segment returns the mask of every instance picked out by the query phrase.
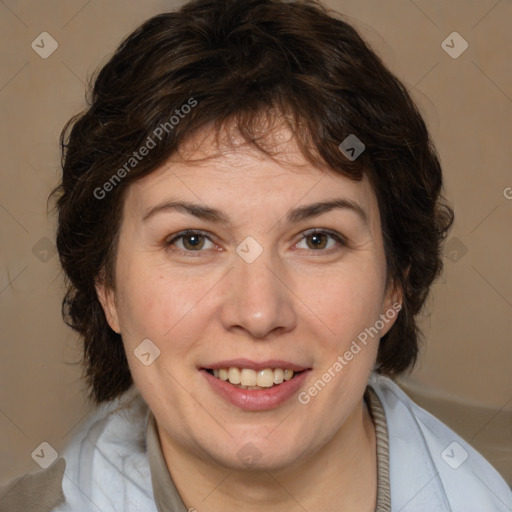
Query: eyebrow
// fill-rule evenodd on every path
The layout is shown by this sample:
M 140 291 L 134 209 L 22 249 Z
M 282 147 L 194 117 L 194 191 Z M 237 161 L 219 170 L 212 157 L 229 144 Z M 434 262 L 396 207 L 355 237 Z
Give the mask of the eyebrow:
M 307 205 L 298 207 L 289 211 L 286 216 L 286 222 L 290 224 L 297 223 L 301 221 L 319 216 L 335 209 L 343 209 L 351 211 L 357 214 L 363 223 L 368 226 L 369 220 L 367 213 L 360 205 L 350 200 L 342 198 L 339 198 L 326 201 L 317 202 Z M 145 222 L 156 215 L 162 213 L 173 211 L 177 211 L 189 214 L 201 219 L 227 225 L 230 223 L 228 216 L 220 210 L 198 204 L 182 201 L 167 201 L 149 209 L 142 217 L 142 221 Z

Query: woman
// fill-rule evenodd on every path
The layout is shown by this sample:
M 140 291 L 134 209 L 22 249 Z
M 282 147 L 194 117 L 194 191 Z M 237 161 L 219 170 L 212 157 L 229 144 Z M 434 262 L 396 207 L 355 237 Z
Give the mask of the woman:
M 411 401 L 391 379 L 415 365 L 420 335 L 416 319 L 441 268 L 441 247 L 454 215 L 442 198 L 442 171 L 422 118 L 401 83 L 383 65 L 353 28 L 315 2 L 196 0 L 174 12 L 153 17 L 128 37 L 98 75 L 88 110 L 70 122 L 62 134 L 63 178 L 58 192 L 58 250 L 70 285 L 63 305 L 68 323 L 83 336 L 85 373 L 98 408 L 53 466 L 39 475 L 54 511 L 272 511 L 276 510 L 373 511 L 512 511 L 511 490 L 486 460 L 451 430 Z

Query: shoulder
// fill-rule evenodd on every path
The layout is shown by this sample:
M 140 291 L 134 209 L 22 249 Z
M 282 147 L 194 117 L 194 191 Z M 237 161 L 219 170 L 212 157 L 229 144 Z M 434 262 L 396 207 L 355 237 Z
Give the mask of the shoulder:
M 0 489 L 0 512 L 46 512 L 53 509 L 65 500 L 62 488 L 62 482 L 66 465 L 64 458 L 59 458 L 47 469 L 23 475 L 13 480 L 8 484 Z
M 4 510 L 11 512 L 85 512 L 101 510 L 103 512 L 129 512 L 139 510 L 156 512 L 153 496 L 149 466 L 146 448 L 146 426 L 149 413 L 149 408 L 135 388 L 133 387 L 119 398 L 97 408 L 81 423 L 71 441 L 62 452 L 59 459 L 49 468 L 32 475 L 25 475 L 20 478 L 24 486 L 17 485 L 16 490 L 9 494 L 15 496 L 17 508 L 3 508 L 0 500 L 0 512 Z M 52 504 L 44 505 L 37 501 L 38 489 L 46 486 L 50 489 L 47 493 Z M 30 495 L 36 504 L 26 507 L 24 502 L 19 501 L 23 494 Z
M 393 510 L 422 512 L 428 510 L 460 512 L 481 511 L 512 511 L 512 491 L 500 475 L 483 456 L 446 425 L 415 403 L 391 379 L 373 374 L 369 383 L 379 398 L 384 408 L 388 428 L 390 473 Z
M 97 510 L 97 506 L 104 512 L 140 510 L 155 511 L 149 466 L 146 447 L 146 428 L 149 412 L 149 408 L 134 386 L 133 387 L 118 399 L 100 407 L 81 427 L 62 455 L 67 464 L 63 488 L 68 503 L 73 503 L 71 510 Z M 63 508 L 54 512 L 65 512 L 69 508 Z

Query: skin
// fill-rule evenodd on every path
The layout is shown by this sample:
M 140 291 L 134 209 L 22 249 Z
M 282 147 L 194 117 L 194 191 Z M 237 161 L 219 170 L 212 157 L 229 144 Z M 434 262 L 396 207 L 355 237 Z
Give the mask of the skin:
M 305 406 L 293 397 L 277 408 L 256 412 L 239 409 L 216 394 L 197 369 L 209 363 L 240 357 L 257 360 L 278 358 L 312 368 L 301 391 L 307 390 L 350 346 L 353 340 L 402 298 L 393 286 L 386 287 L 386 267 L 378 205 L 369 181 L 354 182 L 329 170 L 315 168 L 302 157 L 289 133 L 282 127 L 271 136 L 280 160 L 275 161 L 241 142 L 214 144 L 211 133 L 204 131 L 195 136 L 164 166 L 130 186 L 126 197 L 117 253 L 114 290 L 97 283 L 98 295 L 112 329 L 121 333 L 134 382 L 156 418 L 162 449 L 171 475 L 186 506 L 207 512 L 246 511 L 277 510 L 373 511 L 376 503 L 376 450 L 374 425 L 362 397 L 376 359 L 379 337 L 373 339 Z M 292 224 L 286 223 L 286 213 L 295 207 L 341 197 L 358 204 L 367 213 L 367 225 L 352 209 L 338 209 Z M 153 207 L 171 199 L 196 203 L 222 210 L 231 222 L 221 225 L 172 209 L 141 220 Z M 147 338 L 160 348 L 160 356 L 147 367 L 134 356 L 134 349 Z M 248 264 L 235 252 L 238 245 L 250 235 L 264 250 L 254 262 Z M 334 230 L 347 239 L 345 247 L 330 236 L 301 238 L 311 228 Z M 249 442 L 257 448 L 260 458 L 249 466 L 237 454 Z M 204 231 L 212 240 L 184 238 L 167 245 L 180 232 L 189 229 Z M 393 319 L 380 332 L 381 337 L 393 326 Z M 202 163 L 189 159 L 215 155 Z

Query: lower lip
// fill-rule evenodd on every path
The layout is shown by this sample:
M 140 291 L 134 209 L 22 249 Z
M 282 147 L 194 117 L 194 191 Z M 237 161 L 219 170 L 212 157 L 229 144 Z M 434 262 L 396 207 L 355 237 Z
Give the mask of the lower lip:
M 255 390 L 242 389 L 235 386 L 212 375 L 202 368 L 200 371 L 214 390 L 222 397 L 230 403 L 242 409 L 250 411 L 259 411 L 272 409 L 278 407 L 283 404 L 295 394 L 304 382 L 310 370 L 305 370 L 291 379 L 280 384 L 267 389 Z

